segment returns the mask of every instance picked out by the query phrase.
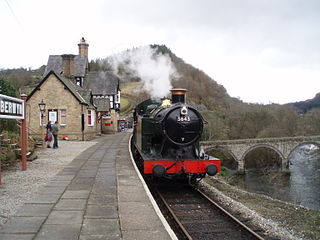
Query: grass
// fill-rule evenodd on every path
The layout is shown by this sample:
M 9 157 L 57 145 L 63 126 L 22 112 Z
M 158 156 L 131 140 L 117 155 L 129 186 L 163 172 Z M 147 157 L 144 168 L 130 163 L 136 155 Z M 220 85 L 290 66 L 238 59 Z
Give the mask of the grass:
M 129 82 L 127 83 L 122 83 L 121 88 L 121 93 L 127 95 L 132 95 L 132 94 L 136 89 L 141 88 L 141 83 L 139 82 Z
M 132 106 L 132 105 L 128 98 L 122 96 L 120 101 L 121 107 L 120 114 L 123 114 L 121 115 L 128 113 L 130 110 L 131 112 Z

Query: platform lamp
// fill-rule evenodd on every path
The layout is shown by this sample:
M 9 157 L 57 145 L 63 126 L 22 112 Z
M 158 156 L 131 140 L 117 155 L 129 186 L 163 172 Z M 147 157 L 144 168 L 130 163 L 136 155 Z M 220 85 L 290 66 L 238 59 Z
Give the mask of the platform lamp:
M 44 133 L 44 120 L 45 114 L 46 108 L 45 110 L 46 105 L 43 101 L 43 98 L 42 101 L 37 105 L 39 105 L 39 109 L 41 114 L 41 132 L 42 146 L 43 150 L 45 148 Z

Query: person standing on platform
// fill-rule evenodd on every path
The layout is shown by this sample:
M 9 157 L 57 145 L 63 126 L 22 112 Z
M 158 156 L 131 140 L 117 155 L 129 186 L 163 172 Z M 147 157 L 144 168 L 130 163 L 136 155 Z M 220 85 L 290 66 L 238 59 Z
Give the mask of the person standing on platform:
M 58 134 L 59 130 L 58 121 L 56 121 L 55 124 L 52 125 L 52 132 L 54 139 L 53 148 L 55 148 L 53 149 L 58 148 Z
M 52 128 L 51 121 L 49 120 L 47 125 L 46 126 L 46 135 L 45 139 L 47 143 L 47 148 L 51 148 L 52 134 Z

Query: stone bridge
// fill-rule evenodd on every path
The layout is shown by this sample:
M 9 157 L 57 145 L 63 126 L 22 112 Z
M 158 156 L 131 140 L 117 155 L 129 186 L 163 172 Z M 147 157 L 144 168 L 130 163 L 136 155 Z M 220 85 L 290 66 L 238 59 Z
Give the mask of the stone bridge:
M 244 139 L 230 140 L 204 141 L 200 142 L 201 146 L 202 146 L 204 151 L 207 152 L 211 150 L 219 150 L 224 152 L 228 152 L 238 163 L 238 171 L 245 171 L 245 166 L 244 161 L 247 154 L 253 150 L 259 148 L 268 148 L 273 150 L 278 153 L 281 158 L 283 170 L 288 168 L 289 164 L 288 160 L 293 151 L 297 148 L 303 145 L 309 144 L 313 144 L 320 147 L 320 136 L 301 136 L 297 137 L 292 137 L 270 138 Z

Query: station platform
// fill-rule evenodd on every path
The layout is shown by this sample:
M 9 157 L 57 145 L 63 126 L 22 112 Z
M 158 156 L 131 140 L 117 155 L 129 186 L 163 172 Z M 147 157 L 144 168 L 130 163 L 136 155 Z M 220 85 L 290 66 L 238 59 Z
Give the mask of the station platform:
M 108 239 L 115 240 L 122 239 L 126 240 L 139 239 L 153 239 L 157 240 L 176 239 L 176 237 L 153 202 L 149 197 L 150 195 L 134 166 L 131 159 L 128 146 L 131 133 L 119 133 L 111 135 L 106 135 L 97 139 L 98 143 L 82 152 L 67 166 L 52 178 L 50 182 L 39 190 L 30 201 L 26 202 L 0 229 L 0 240 L 93 240 Z

